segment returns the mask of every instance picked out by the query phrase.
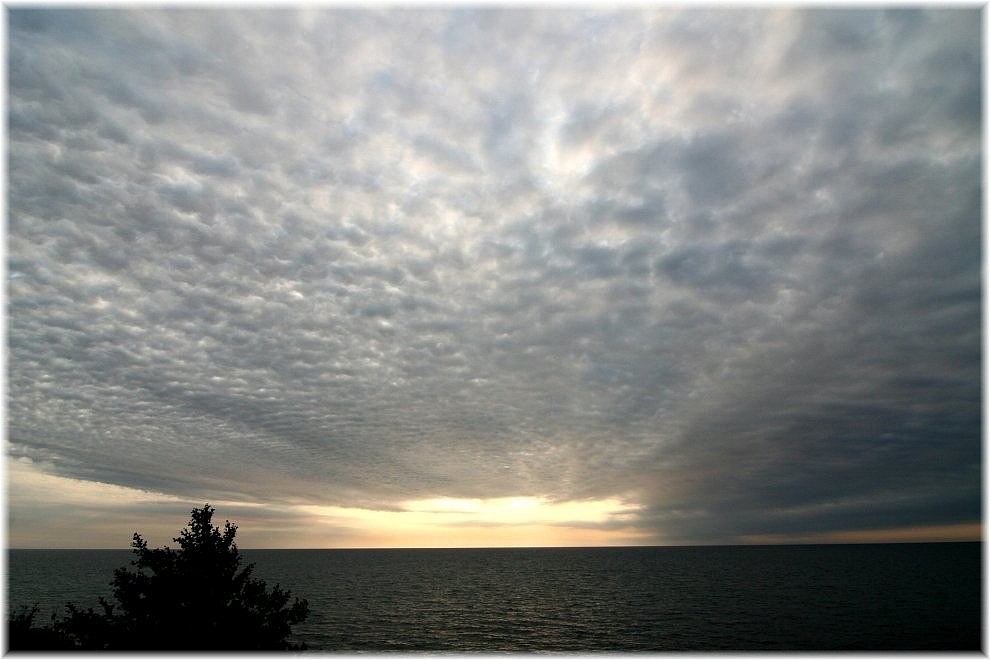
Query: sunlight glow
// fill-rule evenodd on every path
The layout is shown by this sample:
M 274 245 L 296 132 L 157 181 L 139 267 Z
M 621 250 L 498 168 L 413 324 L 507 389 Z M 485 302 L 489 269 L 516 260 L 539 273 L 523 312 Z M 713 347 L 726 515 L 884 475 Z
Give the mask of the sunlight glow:
M 405 501 L 395 510 L 379 510 L 323 506 L 303 507 L 326 527 L 349 530 L 348 538 L 339 540 L 351 547 L 471 547 L 581 545 L 632 545 L 645 542 L 643 535 L 631 526 L 638 507 L 618 498 L 582 501 L 555 502 L 546 498 L 525 496 L 482 499 L 442 497 Z
M 423 548 L 654 545 L 660 540 L 636 523 L 642 506 L 617 497 L 579 501 L 554 501 L 545 497 L 521 496 L 482 499 L 439 496 L 365 508 L 317 505 L 300 503 L 211 500 L 220 520 L 229 519 L 239 525 L 238 543 L 241 548 Z M 186 521 L 186 510 L 203 503 L 165 494 L 57 476 L 52 465 L 16 457 L 6 462 L 8 493 L 8 547 L 56 547 L 125 548 L 136 530 L 153 546 L 167 544 Z M 799 535 L 768 534 L 739 537 L 735 542 L 759 544 L 798 543 L 844 543 L 967 540 L 980 540 L 983 531 L 980 523 L 891 529 L 838 531 Z
M 555 502 L 536 497 L 512 497 L 481 499 L 470 499 L 443 497 L 403 502 L 403 510 L 416 514 L 438 514 L 445 517 L 437 522 L 452 522 L 454 518 L 449 514 L 467 514 L 457 518 L 467 520 L 482 520 L 488 524 L 494 523 L 513 524 L 556 523 L 573 521 L 592 522 L 603 522 L 629 513 L 632 509 L 622 501 L 616 498 L 589 501 Z

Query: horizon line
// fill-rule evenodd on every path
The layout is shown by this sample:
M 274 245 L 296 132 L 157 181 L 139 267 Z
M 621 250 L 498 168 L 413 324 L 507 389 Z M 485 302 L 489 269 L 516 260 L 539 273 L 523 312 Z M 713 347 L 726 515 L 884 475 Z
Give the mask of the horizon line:
M 943 539 L 889 540 L 865 541 L 860 540 L 840 541 L 804 541 L 745 543 L 687 543 L 653 544 L 591 545 L 515 545 L 493 546 L 354 546 L 322 547 L 238 547 L 238 551 L 270 551 L 274 550 L 309 551 L 335 551 L 394 550 L 400 551 L 417 550 L 515 550 L 617 549 L 642 548 L 646 549 L 719 547 L 723 548 L 744 547 L 843 546 L 930 544 L 949 543 L 984 543 L 984 538 L 972 539 L 947 538 Z M 110 551 L 131 552 L 134 548 L 108 547 L 9 547 L 5 550 L 32 551 Z M 172 546 L 155 546 L 159 548 Z

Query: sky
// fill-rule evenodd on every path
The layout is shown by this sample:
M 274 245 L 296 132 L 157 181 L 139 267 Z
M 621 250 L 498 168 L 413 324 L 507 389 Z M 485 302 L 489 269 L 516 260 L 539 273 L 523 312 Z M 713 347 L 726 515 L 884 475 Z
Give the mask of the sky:
M 741 8 L 349 9 L 316 6 L 297 9 L 8 8 L 6 484 L 8 546 L 126 548 L 137 531 L 153 545 L 167 544 L 204 502 L 238 525 L 240 547 L 416 547 L 779 543 L 979 539 L 981 532 L 982 9 Z

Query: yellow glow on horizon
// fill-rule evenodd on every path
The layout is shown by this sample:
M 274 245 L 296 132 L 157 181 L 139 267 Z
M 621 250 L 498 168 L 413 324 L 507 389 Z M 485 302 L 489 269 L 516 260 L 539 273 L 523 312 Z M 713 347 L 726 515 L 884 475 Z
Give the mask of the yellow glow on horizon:
M 534 546 L 653 545 L 661 540 L 649 530 L 634 526 L 640 506 L 617 497 L 580 501 L 554 501 L 544 497 L 522 496 L 483 499 L 440 496 L 400 502 L 389 508 L 361 508 L 293 503 L 210 500 L 220 520 L 229 519 L 239 525 L 239 545 L 244 548 L 507 547 Z M 134 530 L 140 532 L 152 546 L 168 543 L 186 521 L 185 513 L 202 502 L 110 484 L 85 481 L 56 475 L 50 465 L 21 458 L 6 460 L 5 475 L 8 488 L 8 547 L 126 547 Z M 984 531 L 981 522 L 868 530 L 848 530 L 800 534 L 765 534 L 740 537 L 734 541 L 751 544 L 979 541 Z
M 405 501 L 395 511 L 324 506 L 303 506 L 324 525 L 351 530 L 346 543 L 351 547 L 452 547 L 574 545 L 621 545 L 645 542 L 645 536 L 626 525 L 638 508 L 618 498 L 597 500 L 554 502 L 541 497 L 518 496 L 488 499 L 441 497 Z
M 211 500 L 219 521 L 229 519 L 238 525 L 238 546 L 245 548 L 327 548 L 633 545 L 650 543 L 648 533 L 631 525 L 638 507 L 618 498 L 583 501 L 555 502 L 546 498 L 522 496 L 484 499 L 442 497 L 405 501 L 386 509 L 309 505 L 300 503 Z M 51 465 L 25 459 L 8 459 L 3 466 L 8 495 L 8 547 L 33 548 L 125 548 L 135 530 L 154 546 L 168 544 L 187 521 L 186 512 L 204 503 L 167 494 L 59 476 Z
M 405 501 L 401 506 L 404 511 L 417 514 L 438 514 L 446 517 L 437 522 L 454 520 L 451 514 L 462 514 L 472 519 L 480 518 L 489 523 L 494 522 L 516 524 L 540 522 L 565 522 L 570 521 L 603 522 L 611 518 L 627 515 L 635 509 L 617 498 L 597 500 L 553 502 L 546 498 L 517 496 L 513 497 L 478 499 L 444 497 Z

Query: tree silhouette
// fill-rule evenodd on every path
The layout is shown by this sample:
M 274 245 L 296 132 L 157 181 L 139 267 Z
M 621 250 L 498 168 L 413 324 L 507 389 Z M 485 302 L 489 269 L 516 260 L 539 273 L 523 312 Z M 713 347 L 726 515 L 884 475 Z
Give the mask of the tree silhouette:
M 207 504 L 201 509 L 193 509 L 189 525 L 174 540 L 180 548 L 149 548 L 147 542 L 135 532 L 131 546 L 136 557 L 129 568 L 115 569 L 112 584 L 116 605 L 99 598 L 103 612 L 79 609 L 67 603 L 68 616 L 40 630 L 30 627 L 37 607 L 9 619 L 10 648 L 74 648 L 96 650 L 272 650 L 297 648 L 288 643 L 291 627 L 308 616 L 308 602 L 296 597 L 290 606 L 291 593 L 276 586 L 269 590 L 264 580 L 253 578 L 253 563 L 241 569 L 241 557 L 234 541 L 237 527 L 227 520 L 222 531 L 212 524 L 213 508 Z

